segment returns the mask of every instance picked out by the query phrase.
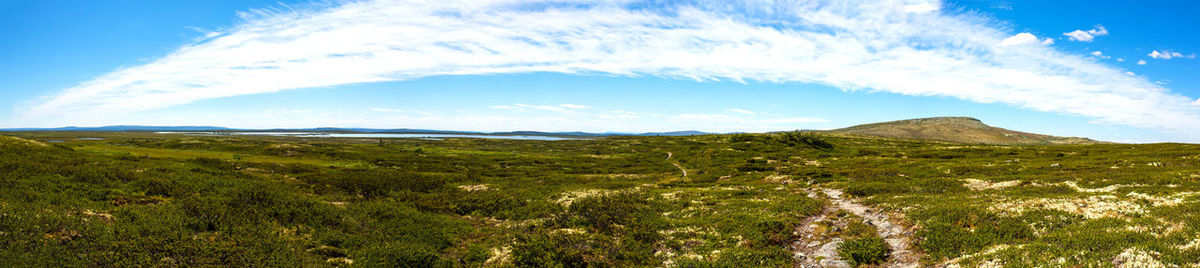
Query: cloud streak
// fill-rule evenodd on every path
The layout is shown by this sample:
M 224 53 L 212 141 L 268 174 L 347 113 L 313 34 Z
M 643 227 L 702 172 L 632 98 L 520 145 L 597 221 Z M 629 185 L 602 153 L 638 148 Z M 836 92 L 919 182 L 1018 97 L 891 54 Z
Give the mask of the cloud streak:
M 982 103 L 1001 103 L 1033 110 L 1085 116 L 1104 122 L 1182 133 L 1200 133 L 1200 109 L 1189 99 L 1139 77 L 1124 75 L 1124 71 L 1095 61 L 1086 55 L 1063 54 L 1030 34 L 1015 35 L 976 15 L 941 13 L 939 1 L 926 0 L 763 2 L 711 4 L 707 1 L 670 3 L 595 0 L 570 3 L 514 0 L 432 1 L 387 1 L 379 0 L 248 16 L 246 21 L 149 63 L 118 70 L 32 103 L 23 113 L 25 119 L 64 118 L 78 121 L 162 108 L 206 99 L 346 84 L 405 80 L 438 75 L 476 75 L 536 72 L 638 76 L 646 75 L 705 81 L 719 80 L 825 84 L 848 90 L 866 90 L 918 96 L 944 96 Z M 1088 39 L 1108 33 L 1100 27 L 1084 32 Z M 1072 40 L 1085 41 L 1084 35 L 1067 33 Z
M 549 105 L 536 105 L 520 104 L 509 105 L 497 105 L 489 107 L 495 109 L 517 110 L 521 111 L 530 110 L 538 110 L 555 112 L 565 114 L 573 114 L 578 112 L 581 110 L 590 109 L 591 107 L 583 105 L 571 104 Z
M 1086 31 L 1082 30 L 1077 30 L 1070 32 L 1064 33 L 1063 35 L 1068 37 L 1068 39 L 1072 41 L 1083 42 L 1089 42 L 1093 41 L 1095 37 L 1107 35 L 1108 33 L 1107 29 L 1104 26 L 1098 25 L 1094 28 Z
M 1197 56 L 1194 54 L 1184 55 L 1184 54 L 1167 50 L 1160 51 L 1155 50 L 1150 53 L 1146 56 L 1156 59 L 1162 59 L 1167 60 L 1175 58 L 1184 58 L 1193 59 Z

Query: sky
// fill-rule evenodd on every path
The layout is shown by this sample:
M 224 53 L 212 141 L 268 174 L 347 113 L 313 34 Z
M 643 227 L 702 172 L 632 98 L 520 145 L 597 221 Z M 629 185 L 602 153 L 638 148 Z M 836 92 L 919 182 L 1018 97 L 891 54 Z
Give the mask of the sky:
M 831 129 L 865 123 L 935 116 L 971 116 L 992 125 L 1021 131 L 1123 142 L 1200 142 L 1200 78 L 1197 74 L 1200 18 L 1198 1 L 994 1 L 958 0 L 736 1 L 631 1 L 619 0 L 545 1 L 514 0 L 342 1 L 209 0 L 205 1 L 104 0 L 0 0 L 0 108 L 0 128 L 125 125 L 202 125 L 247 128 L 364 127 L 491 131 L 535 130 L 543 131 L 634 132 L 694 130 L 717 132 L 755 132 L 800 129 Z

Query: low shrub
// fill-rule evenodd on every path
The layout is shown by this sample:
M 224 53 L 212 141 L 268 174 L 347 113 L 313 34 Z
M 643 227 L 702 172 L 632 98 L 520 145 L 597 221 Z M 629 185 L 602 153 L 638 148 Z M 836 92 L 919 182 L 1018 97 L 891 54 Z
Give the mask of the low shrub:
M 864 238 L 851 239 L 844 242 L 839 246 L 838 251 L 839 256 L 854 266 L 868 264 L 879 264 L 885 262 L 889 256 L 890 252 L 883 238 L 875 237 L 862 237 Z
M 828 142 L 821 136 L 813 132 L 805 131 L 791 131 L 789 132 L 783 132 L 776 136 L 776 138 L 779 142 L 788 146 L 804 146 L 820 150 L 830 150 L 834 148 L 834 145 Z

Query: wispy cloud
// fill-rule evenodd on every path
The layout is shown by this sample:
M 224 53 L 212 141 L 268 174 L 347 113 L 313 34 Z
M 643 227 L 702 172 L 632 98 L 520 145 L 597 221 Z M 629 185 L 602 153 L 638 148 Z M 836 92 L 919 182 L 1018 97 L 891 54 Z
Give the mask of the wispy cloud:
M 1093 41 L 1095 37 L 1107 35 L 1109 33 L 1105 27 L 1101 25 L 1097 25 L 1095 28 L 1086 31 L 1082 30 L 1076 30 L 1071 32 L 1063 33 L 1063 35 L 1068 37 L 1068 39 L 1072 41 L 1083 42 L 1089 42 Z
M 732 109 L 727 109 L 727 111 L 735 113 L 750 115 L 754 115 L 755 113 L 755 112 L 747 110 L 742 109 L 730 108 Z
M 429 76 L 539 72 L 581 74 L 648 75 L 680 79 L 816 83 L 852 90 L 868 90 L 920 96 L 945 96 L 983 103 L 1002 103 L 1033 110 L 1087 116 L 1103 122 L 1187 133 L 1200 133 L 1200 110 L 1187 98 L 1139 77 L 1123 75 L 1124 70 L 1098 63 L 1084 55 L 1063 53 L 1044 45 L 1024 45 L 1033 34 L 1005 43 L 1014 34 L 977 15 L 942 13 L 939 0 L 821 1 L 791 4 L 690 2 L 652 3 L 600 0 L 570 3 L 512 0 L 440 0 L 388 1 L 378 0 L 250 16 L 241 24 L 145 64 L 115 71 L 35 102 L 23 113 L 29 121 L 47 117 L 81 120 L 155 109 L 213 98 L 355 83 L 404 80 Z M 1108 33 L 1101 25 L 1091 30 L 1065 33 L 1073 41 L 1086 41 Z M 527 109 L 572 110 L 562 105 Z
M 520 110 L 537 110 L 554 112 L 566 114 L 574 114 L 582 110 L 591 108 L 590 106 L 571 104 L 547 105 L 512 104 L 514 105 L 497 105 L 489 107 L 495 109 Z
M 375 107 L 377 108 L 372 108 L 369 110 L 376 112 L 394 113 L 398 113 L 407 112 L 407 111 L 403 109 L 387 108 L 381 108 Z
M 387 111 L 388 115 L 368 118 L 360 115 L 338 115 L 334 118 L 307 116 L 308 120 L 284 120 L 283 124 L 303 127 L 307 124 L 334 125 L 352 125 L 364 127 L 392 128 L 399 126 L 414 128 L 490 131 L 536 130 L 541 131 L 582 131 L 601 132 L 616 131 L 639 132 L 653 132 L 687 130 L 696 130 L 714 132 L 727 132 L 748 131 L 757 132 L 828 127 L 829 120 L 812 117 L 790 117 L 779 115 L 752 115 L 733 112 L 661 114 L 619 110 L 612 110 L 583 113 L 566 113 L 556 112 L 552 109 L 537 109 L 528 107 L 557 107 L 547 106 L 522 105 L 527 107 L 521 108 L 516 105 L 500 105 L 497 109 L 527 110 L 528 115 L 521 115 L 498 113 L 477 113 L 464 111 L 450 112 L 426 111 L 414 111 L 392 108 L 373 108 L 372 111 Z M 252 117 L 264 115 L 247 115 L 239 120 L 253 121 Z
M 622 120 L 637 119 L 642 117 L 640 113 L 633 112 L 629 111 L 619 110 L 612 110 L 607 113 L 596 116 L 601 119 L 608 120 L 615 120 L 619 119 Z
M 1196 57 L 1195 53 L 1186 55 L 1181 53 L 1167 50 L 1160 51 L 1154 50 L 1146 56 L 1156 59 L 1163 59 L 1167 60 L 1175 58 L 1187 58 L 1192 59 Z
M 825 123 L 830 121 L 826 119 L 809 117 L 791 117 L 789 118 L 767 119 L 766 122 L 781 124 L 790 123 Z

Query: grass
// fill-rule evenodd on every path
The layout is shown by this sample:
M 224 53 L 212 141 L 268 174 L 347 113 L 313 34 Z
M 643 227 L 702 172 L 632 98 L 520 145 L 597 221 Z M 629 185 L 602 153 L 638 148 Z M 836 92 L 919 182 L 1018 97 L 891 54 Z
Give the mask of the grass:
M 207 158 L 264 163 L 299 164 L 344 167 L 360 167 L 369 165 L 358 161 L 332 161 L 314 158 L 287 157 L 264 155 L 242 154 L 230 152 L 199 150 L 165 149 L 110 145 L 106 144 L 89 144 L 75 147 L 73 149 L 103 154 L 122 156 L 139 156 L 165 158 L 180 158 L 184 159 Z
M 1034 266 L 1053 262 L 1065 266 L 1107 266 L 1117 257 L 1144 254 L 1165 265 L 1196 265 L 1200 254 L 1200 220 L 1200 146 L 1183 144 L 1125 144 L 998 146 L 909 141 L 799 132 L 675 137 L 613 137 L 591 140 L 545 141 L 465 139 L 334 139 L 287 137 L 213 137 L 135 133 L 8 133 L 25 139 L 0 137 L 0 249 L 0 266 L 467 266 L 790 266 L 793 261 L 789 248 L 803 219 L 820 212 L 826 201 L 806 197 L 804 187 L 836 188 L 915 227 L 912 239 L 927 264 Z M 834 233 L 846 239 L 844 258 L 866 264 L 881 260 L 873 227 L 855 223 Z M 102 141 L 74 140 L 78 137 L 101 137 Z M 684 178 L 675 163 L 688 169 Z

